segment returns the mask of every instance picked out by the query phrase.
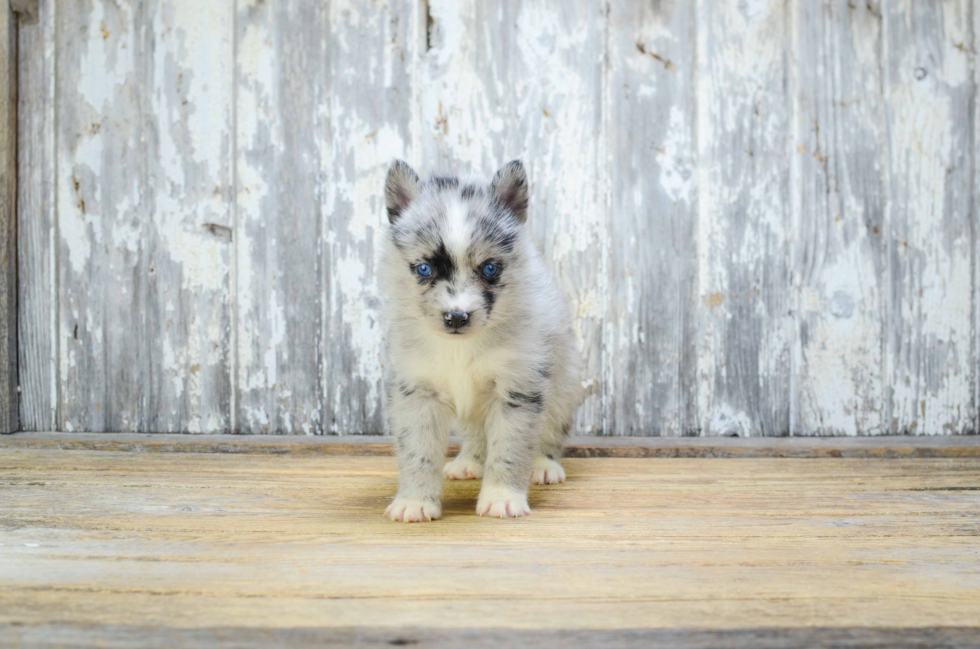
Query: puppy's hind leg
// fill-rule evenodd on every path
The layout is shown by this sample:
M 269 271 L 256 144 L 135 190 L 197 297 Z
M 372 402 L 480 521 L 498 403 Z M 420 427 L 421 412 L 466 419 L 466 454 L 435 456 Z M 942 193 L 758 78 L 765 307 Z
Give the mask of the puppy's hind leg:
M 535 458 L 531 479 L 532 484 L 552 484 L 563 483 L 567 477 L 561 463 L 563 450 L 570 428 L 570 422 L 566 421 L 559 423 L 549 417 L 546 424 L 541 444 L 541 453 Z
M 458 456 L 444 466 L 443 471 L 446 478 L 452 480 L 462 480 L 479 479 L 483 477 L 487 446 L 485 433 L 482 427 L 469 422 L 459 422 L 458 427 L 459 431 L 463 437 L 461 450 Z

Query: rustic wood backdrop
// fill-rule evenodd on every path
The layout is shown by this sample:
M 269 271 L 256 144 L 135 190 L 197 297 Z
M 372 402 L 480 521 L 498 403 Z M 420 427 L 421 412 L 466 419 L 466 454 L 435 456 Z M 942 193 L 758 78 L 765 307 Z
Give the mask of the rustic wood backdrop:
M 385 220 L 381 190 L 387 163 L 398 155 L 425 171 L 456 169 L 490 174 L 503 161 L 522 156 L 532 179 L 531 229 L 575 302 L 576 333 L 588 365 L 576 434 L 653 435 L 963 434 L 977 432 L 980 279 L 978 243 L 980 8 L 973 0 L 612 1 L 298 0 L 42 0 L 38 24 L 19 28 L 19 351 L 22 427 L 27 430 L 357 434 L 384 432 L 384 362 L 376 251 Z

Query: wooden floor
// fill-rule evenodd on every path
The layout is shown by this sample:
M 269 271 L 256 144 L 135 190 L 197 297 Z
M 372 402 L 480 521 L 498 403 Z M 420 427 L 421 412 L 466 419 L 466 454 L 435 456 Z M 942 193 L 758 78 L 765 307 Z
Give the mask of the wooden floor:
M 980 456 L 915 459 L 567 458 L 568 483 L 531 489 L 532 517 L 515 520 L 486 520 L 473 514 L 479 482 L 447 483 L 443 520 L 427 524 L 394 524 L 381 516 L 398 483 L 394 459 L 283 453 L 155 453 L 0 446 L 0 645 L 199 646 L 339 645 L 505 646 L 512 642 L 660 646 L 980 646 Z

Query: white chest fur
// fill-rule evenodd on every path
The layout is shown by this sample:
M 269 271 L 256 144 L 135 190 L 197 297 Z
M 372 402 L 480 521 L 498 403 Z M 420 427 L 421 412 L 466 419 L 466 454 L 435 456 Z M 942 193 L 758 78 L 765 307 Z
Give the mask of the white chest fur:
M 484 415 L 487 402 L 492 396 L 496 377 L 500 371 L 499 355 L 480 349 L 468 341 L 437 340 L 424 351 L 407 354 L 405 359 L 408 372 L 412 377 L 435 390 L 460 419 L 474 419 Z

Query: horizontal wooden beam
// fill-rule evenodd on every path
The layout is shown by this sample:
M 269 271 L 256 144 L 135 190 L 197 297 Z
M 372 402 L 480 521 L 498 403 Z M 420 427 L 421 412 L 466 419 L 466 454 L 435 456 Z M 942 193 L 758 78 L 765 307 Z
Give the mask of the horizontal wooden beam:
M 913 437 L 905 436 L 838 438 L 661 438 L 639 437 L 573 437 L 566 449 L 565 457 L 730 458 L 903 458 L 980 457 L 980 436 Z M 20 433 L 0 438 L 0 448 L 14 447 L 44 449 L 189 453 L 226 453 L 375 456 L 394 455 L 393 439 L 386 436 L 308 436 L 70 433 L 36 433 Z M 451 443 L 449 455 L 458 453 L 458 445 Z

